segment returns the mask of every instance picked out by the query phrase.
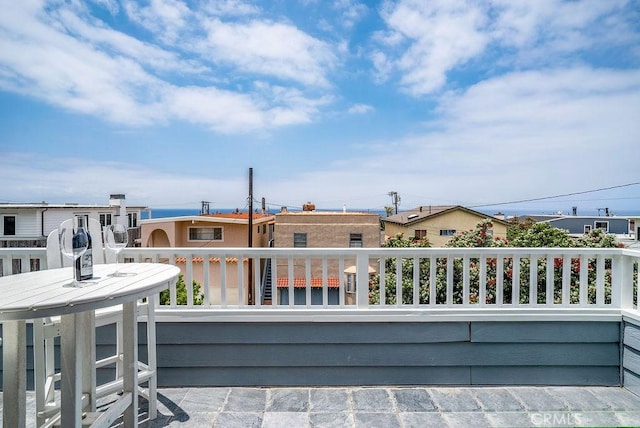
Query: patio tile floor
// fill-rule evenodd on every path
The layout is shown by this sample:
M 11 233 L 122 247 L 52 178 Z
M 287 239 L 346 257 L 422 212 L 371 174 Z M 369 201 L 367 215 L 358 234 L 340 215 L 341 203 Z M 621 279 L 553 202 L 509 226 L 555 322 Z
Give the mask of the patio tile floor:
M 395 387 L 249 388 L 163 388 L 159 389 L 158 418 L 152 421 L 141 421 L 140 427 L 157 428 L 163 427 L 276 428 L 329 428 L 458 427 L 485 427 L 640 426 L 640 398 L 627 390 L 616 387 Z M 27 427 L 35 424 L 33 391 L 27 392 Z M 106 405 L 110 400 L 104 399 L 98 404 Z

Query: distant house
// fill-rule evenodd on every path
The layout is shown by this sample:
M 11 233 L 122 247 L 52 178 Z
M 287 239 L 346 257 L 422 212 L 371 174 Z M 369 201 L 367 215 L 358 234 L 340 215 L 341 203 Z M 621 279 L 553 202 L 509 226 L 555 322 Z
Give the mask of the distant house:
M 114 223 L 117 216 L 121 214 L 121 208 L 125 208 L 132 246 L 139 246 L 139 221 L 142 212 L 149 208 L 142 206 L 126 206 L 124 194 L 111 194 L 108 204 L 77 204 L 73 203 L 53 204 L 44 202 L 36 203 L 0 203 L 0 247 L 4 248 L 13 247 L 45 247 L 47 236 L 64 221 L 76 216 L 82 216 L 97 220 L 104 226 Z M 11 261 L 13 272 L 22 272 L 21 261 L 18 259 Z M 0 276 L 4 270 L 11 267 L 0 265 Z M 32 265 L 30 270 L 37 270 L 40 266 Z M 31 263 L 38 263 L 36 259 Z
M 633 227 L 630 223 L 630 219 L 626 217 L 612 216 L 589 216 L 567 215 L 538 215 L 534 216 L 527 216 L 539 222 L 547 222 L 552 226 L 559 229 L 567 230 L 570 235 L 582 235 L 596 229 L 601 229 L 608 234 L 623 235 L 627 235 L 633 231 Z
M 479 222 L 488 218 L 493 222 L 492 232 L 494 237 L 506 238 L 508 222 L 458 205 L 452 206 L 437 206 L 423 206 L 382 219 L 385 230 L 385 235 L 388 239 L 401 233 L 405 238 L 427 239 L 433 247 L 442 247 L 455 235 L 460 232 L 474 229 Z
M 332 211 L 328 212 L 316 211 L 313 204 L 309 203 L 303 206 L 303 212 L 289 212 L 285 210 L 275 215 L 274 246 L 281 248 L 372 248 L 379 247 L 381 242 L 380 223 L 380 216 L 376 214 L 360 212 Z M 355 259 L 344 260 L 344 270 L 340 270 L 337 261 L 328 261 L 327 266 L 327 283 L 329 303 L 339 303 L 339 282 L 343 280 L 343 288 L 346 293 L 346 301 L 351 302 L 355 291 L 354 274 L 350 275 L 348 271 L 355 263 Z M 323 266 L 321 260 L 313 260 L 311 264 L 310 281 L 312 289 L 311 304 L 322 304 L 322 282 Z M 279 304 L 289 303 L 289 284 L 288 265 L 284 264 L 276 266 Z M 294 264 L 293 269 L 295 304 L 305 304 L 306 272 Z
M 212 214 L 151 219 L 141 221 L 141 239 L 143 247 L 192 247 L 197 248 L 210 247 L 248 247 L 249 215 L 246 211 L 237 213 Z M 239 260 L 235 258 L 228 258 L 223 261 L 217 258 L 206 261 L 209 271 L 211 304 L 221 304 L 220 284 L 221 272 L 220 263 L 226 263 L 227 296 L 227 304 L 248 304 L 250 289 L 247 285 L 249 280 L 248 260 Z M 253 227 L 252 240 L 252 247 L 267 247 L 272 236 L 274 215 L 254 213 L 252 220 Z M 195 257 L 192 261 L 193 271 L 193 280 L 203 284 L 205 259 Z M 244 296 L 243 301 L 239 301 L 237 292 L 239 283 L 237 263 L 243 263 L 247 265 L 243 270 Z M 186 270 L 186 258 L 177 258 L 176 264 L 184 274 Z
M 631 237 L 636 241 L 640 241 L 640 217 L 629 217 L 629 228 Z

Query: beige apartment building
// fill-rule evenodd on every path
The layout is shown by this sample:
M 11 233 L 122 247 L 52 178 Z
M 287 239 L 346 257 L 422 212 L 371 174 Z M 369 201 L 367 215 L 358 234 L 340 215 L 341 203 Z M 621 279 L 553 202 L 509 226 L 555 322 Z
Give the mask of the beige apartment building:
M 506 239 L 508 223 L 497 218 L 460 206 L 437 206 L 423 206 L 382 219 L 385 237 L 389 238 L 401 234 L 406 238 L 427 238 L 432 247 L 441 247 L 447 244 L 451 238 L 459 232 L 475 229 L 476 225 L 487 218 L 491 219 L 493 226 L 491 230 L 494 236 Z
M 275 215 L 274 243 L 276 248 L 375 248 L 381 245 L 380 216 L 376 214 L 359 212 L 316 211 L 314 206 L 309 203 L 304 206 L 302 212 L 289 212 L 285 210 Z M 347 287 L 346 282 L 354 280 L 355 275 L 349 275 L 350 270 L 354 272 L 355 258 L 344 260 L 344 270 L 340 270 L 338 259 L 327 260 L 327 280 L 328 286 L 331 290 L 330 299 L 338 299 L 337 290 L 342 279 L 347 295 L 345 301 L 350 302 L 353 298 L 353 287 Z M 322 285 L 323 263 L 321 259 L 312 260 L 311 267 L 311 284 L 313 288 L 312 301 L 319 297 Z M 285 261 L 279 262 L 276 269 L 277 275 L 277 287 L 279 291 L 281 302 L 284 295 L 288 295 L 288 267 Z M 303 289 L 306 285 L 306 274 L 303 263 L 294 263 L 294 287 Z M 296 301 L 301 302 L 302 297 L 296 293 Z M 373 262 L 371 272 L 375 273 Z

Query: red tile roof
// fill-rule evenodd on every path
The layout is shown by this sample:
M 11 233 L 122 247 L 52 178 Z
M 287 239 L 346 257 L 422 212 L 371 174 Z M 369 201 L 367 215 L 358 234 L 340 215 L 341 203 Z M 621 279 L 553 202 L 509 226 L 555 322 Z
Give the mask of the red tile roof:
M 237 213 L 227 213 L 205 214 L 201 214 L 200 216 L 204 217 L 223 218 L 234 219 L 238 219 L 249 220 L 249 212 L 239 212 Z M 253 219 L 261 219 L 267 217 L 273 217 L 273 214 L 269 214 L 253 213 Z
M 296 277 L 292 279 L 294 283 L 293 286 L 296 288 L 306 288 L 306 278 L 302 277 Z M 327 277 L 327 286 L 330 288 L 339 288 L 339 278 L 335 277 Z M 289 286 L 289 281 L 287 277 L 279 277 L 277 280 L 277 288 L 284 288 Z M 311 277 L 311 287 L 323 287 L 323 281 L 322 277 Z
M 229 257 L 225 259 L 227 263 L 236 263 L 238 262 L 238 258 L 233 257 Z M 204 260 L 203 257 L 195 257 L 192 259 L 193 263 L 203 263 Z M 220 263 L 220 258 L 218 257 L 212 257 L 208 259 L 210 263 Z M 175 263 L 186 263 L 186 257 L 176 257 L 175 261 L 177 262 Z M 245 262 L 249 259 L 243 257 L 243 262 Z

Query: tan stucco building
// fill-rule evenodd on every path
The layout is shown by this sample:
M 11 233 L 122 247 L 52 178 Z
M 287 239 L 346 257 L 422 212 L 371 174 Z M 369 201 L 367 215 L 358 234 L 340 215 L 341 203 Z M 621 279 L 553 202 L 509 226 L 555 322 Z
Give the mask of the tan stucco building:
M 174 217 L 145 220 L 141 221 L 141 241 L 143 247 L 185 247 L 204 248 L 227 247 L 248 247 L 248 235 L 249 217 L 247 212 Z M 244 263 L 243 276 L 243 283 L 248 285 L 248 260 L 239 260 L 235 258 L 228 258 L 224 261 L 226 265 L 227 295 L 227 304 L 245 304 L 248 300 L 249 287 L 244 286 L 244 296 L 240 300 L 238 294 L 238 286 L 239 281 L 237 263 Z M 253 227 L 252 242 L 254 247 L 267 247 L 272 233 L 273 215 L 263 214 L 253 214 Z M 214 257 L 208 261 L 211 304 L 219 304 L 221 300 L 220 288 L 214 285 L 220 283 L 220 259 Z M 199 283 L 203 283 L 204 275 L 203 268 L 204 264 L 202 258 L 193 258 L 193 279 Z M 182 258 L 176 258 L 176 265 L 181 268 L 182 274 L 186 273 L 186 261 Z
M 385 237 L 389 238 L 401 234 L 406 238 L 427 238 L 432 247 L 442 247 L 455 235 L 460 232 L 474 229 L 479 222 L 488 218 L 493 222 L 492 232 L 494 237 L 506 239 L 508 223 L 497 218 L 460 206 L 421 206 L 412 210 L 388 217 L 382 219 Z

